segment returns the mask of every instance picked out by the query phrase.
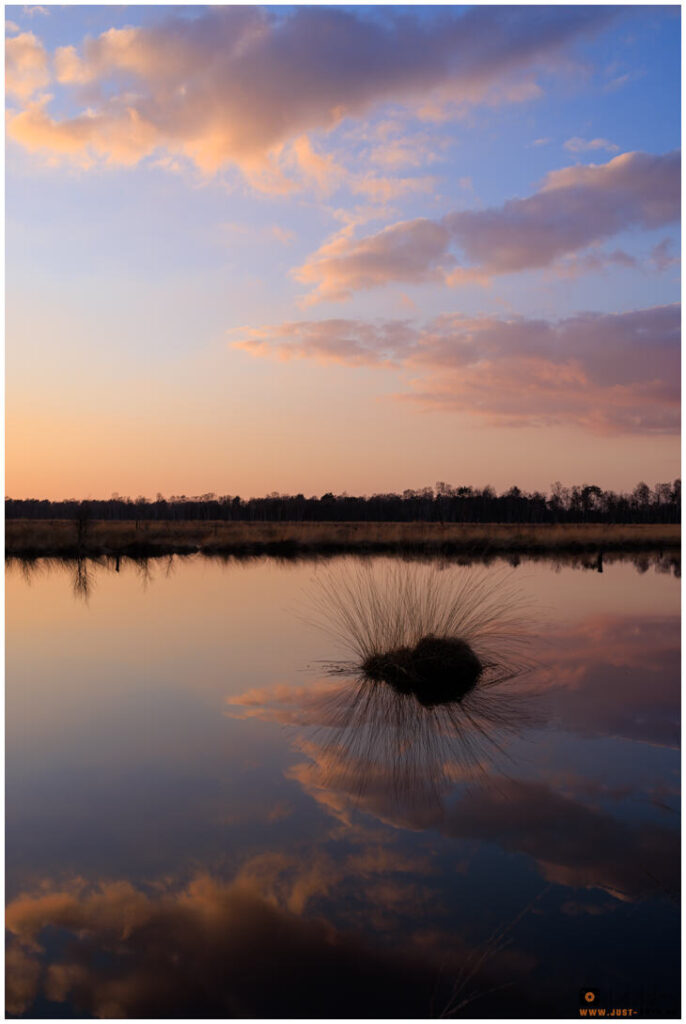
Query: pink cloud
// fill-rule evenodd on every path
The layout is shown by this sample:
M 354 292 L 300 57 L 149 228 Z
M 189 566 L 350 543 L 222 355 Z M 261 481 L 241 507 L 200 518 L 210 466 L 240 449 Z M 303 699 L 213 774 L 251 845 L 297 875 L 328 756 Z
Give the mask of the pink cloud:
M 618 152 L 619 146 L 604 138 L 596 138 L 589 140 L 576 136 L 567 140 L 564 144 L 564 148 L 573 153 L 596 150 L 605 150 L 609 152 Z
M 402 222 L 360 239 L 340 237 L 321 246 L 295 274 L 298 280 L 315 286 L 314 298 L 345 298 L 355 291 L 395 282 L 421 283 L 432 280 L 450 283 L 551 266 L 631 228 L 653 229 L 680 220 L 680 155 L 677 151 L 657 156 L 639 152 L 622 154 L 602 165 L 576 165 L 549 173 L 536 193 L 526 198 L 510 200 L 498 207 L 451 213 L 439 220 L 421 219 Z M 632 257 L 620 254 L 625 265 Z M 462 251 L 459 266 L 456 251 Z
M 607 813 L 557 792 L 546 784 L 512 779 L 469 793 L 453 805 L 442 828 L 446 834 L 495 842 L 503 848 L 533 857 L 545 878 L 560 885 L 603 889 L 622 900 L 637 900 L 658 892 L 677 893 L 679 888 L 679 831 L 648 824 L 628 825 Z
M 566 777 L 564 787 L 547 782 L 522 780 L 501 775 L 484 775 L 482 782 L 455 790 L 456 798 L 437 801 L 419 799 L 398 803 L 392 775 L 367 759 L 354 770 L 344 771 L 335 751 L 303 741 L 299 744 L 309 760 L 294 766 L 288 774 L 327 812 L 350 827 L 356 814 L 361 811 L 397 828 L 424 830 L 434 828 L 448 836 L 497 844 L 501 849 L 530 857 L 544 878 L 557 884 L 575 888 L 602 889 L 621 901 L 638 900 L 659 893 L 674 894 L 679 888 L 679 831 L 646 823 L 631 825 L 586 801 L 599 795 L 592 782 L 581 777 Z M 360 789 L 360 773 L 364 771 L 365 789 Z
M 443 224 L 426 219 L 417 219 L 398 223 L 362 240 L 350 239 L 347 234 L 338 236 L 323 245 L 313 257 L 295 272 L 296 279 L 302 283 L 315 286 L 317 299 L 340 299 L 348 297 L 353 291 L 399 282 L 419 283 L 444 280 L 447 271 L 455 266 L 455 258 L 448 253 L 451 235 Z
M 5 85 L 7 94 L 24 101 L 28 100 L 33 94 L 47 85 L 50 79 L 47 54 L 41 41 L 29 30 L 5 40 L 5 52 L 6 68 Z
M 668 238 L 664 238 L 654 246 L 651 252 L 650 260 L 658 271 L 663 272 L 671 267 L 680 263 L 680 257 L 674 254 L 672 241 Z
M 80 163 L 87 157 L 120 163 L 139 161 L 157 150 L 192 160 L 203 172 L 212 173 L 226 164 L 238 165 L 250 179 L 275 187 L 279 176 L 272 165 L 286 145 L 312 131 L 328 131 L 347 117 L 359 117 L 390 101 L 412 106 L 432 98 L 458 106 L 486 101 L 522 102 L 539 89 L 530 78 L 540 66 L 550 70 L 557 56 L 573 39 L 601 28 L 613 13 L 593 8 L 542 9 L 534 13 L 525 8 L 474 8 L 458 16 L 446 9 L 425 22 L 407 13 L 371 20 L 356 12 L 322 8 L 301 8 L 278 14 L 255 7 L 226 6 L 206 9 L 192 18 L 172 15 L 151 26 L 110 29 L 95 38 L 87 37 L 80 46 L 60 46 L 54 53 L 54 74 L 81 112 L 60 118 L 32 108 L 9 117 L 8 136 L 30 150 L 71 154 L 78 139 Z M 138 128 L 127 150 L 121 140 L 133 123 Z
M 548 668 L 548 706 L 555 719 L 566 729 L 590 736 L 609 736 L 678 749 L 680 729 L 680 625 L 678 616 L 603 615 L 592 617 L 549 636 L 553 656 Z
M 529 781 L 485 770 L 472 778 L 461 763 L 440 758 L 448 750 L 450 730 L 444 720 L 427 749 L 434 781 L 444 772 L 447 791 L 431 791 L 417 763 L 399 793 L 399 767 L 384 745 L 367 744 L 357 733 L 369 719 L 366 703 L 354 722 L 352 738 L 324 743 L 299 737 L 294 744 L 306 757 L 287 772 L 327 812 L 350 828 L 360 811 L 394 827 L 414 829 L 435 828 L 449 836 L 495 843 L 502 849 L 531 857 L 544 877 L 560 885 L 603 889 L 620 900 L 635 900 L 659 892 L 671 894 L 678 890 L 679 831 L 646 823 L 630 825 L 596 805 L 608 797 L 623 798 L 627 791 L 614 791 L 591 778 L 571 774 Z M 554 658 L 548 668 L 551 702 L 545 706 L 568 728 L 583 734 L 626 737 L 634 741 L 678 743 L 678 621 L 674 619 L 637 620 L 631 617 L 592 620 L 555 637 Z M 323 701 L 323 688 L 296 688 L 289 698 L 285 692 L 254 691 L 234 700 L 259 711 L 260 717 L 290 724 L 331 727 L 333 703 Z M 645 668 L 656 696 L 654 708 L 646 697 Z M 348 686 L 337 702 L 340 708 L 355 701 Z M 588 671 L 589 653 L 600 658 L 597 671 Z M 454 783 L 470 779 L 471 785 L 456 789 Z M 485 720 L 479 726 L 487 732 L 493 725 Z M 597 697 L 607 687 L 607 700 Z
M 298 358 L 309 358 L 322 363 L 332 362 L 350 366 L 398 366 L 403 353 L 408 357 L 416 343 L 416 332 L 410 327 L 399 322 L 376 326 L 362 322 L 342 319 L 283 323 L 275 328 L 250 328 L 238 331 L 242 336 L 231 345 L 252 355 L 287 360 Z
M 674 152 L 658 156 L 642 153 L 625 153 L 602 165 L 577 165 L 549 173 L 537 193 L 525 199 L 508 201 L 502 207 L 453 214 L 446 218 L 454 240 L 470 264 L 477 264 L 488 273 L 497 274 L 547 266 L 558 258 L 578 251 L 632 227 L 650 229 L 678 221 L 680 214 L 680 153 Z
M 418 1018 L 436 990 L 438 946 L 406 951 L 399 942 L 383 946 L 363 938 L 353 914 L 353 927 L 337 927 L 319 914 L 305 913 L 310 902 L 347 879 L 364 879 L 371 898 L 363 901 L 359 924 L 368 926 L 370 909 L 396 915 L 423 892 L 409 882 L 398 887 L 405 901 L 397 901 L 397 889 L 384 892 L 379 883 L 388 882 L 388 872 L 412 871 L 417 866 L 396 856 L 363 851 L 357 860 L 340 866 L 316 848 L 303 858 L 267 851 L 246 862 L 231 881 L 198 873 L 183 889 L 159 878 L 144 890 L 124 880 L 85 882 L 78 878 L 58 886 L 45 879 L 35 892 L 19 894 L 7 907 L 7 926 L 11 936 L 7 961 L 8 1010 L 18 1014 L 29 1013 L 36 997 L 71 1006 L 80 1015 L 99 1018 L 251 1018 L 316 1018 L 329 1007 L 332 992 L 336 991 L 336 1007 L 344 1017 L 381 1016 L 390 1009 L 396 1017 L 409 1007 Z M 460 942 L 451 946 L 449 961 L 455 971 L 475 953 Z M 59 951 L 43 949 L 44 934 L 56 929 L 69 937 Z M 264 972 L 255 970 L 255 963 L 268 964 L 270 984 L 264 985 Z
M 616 314 L 581 313 L 557 322 L 518 317 L 443 315 L 420 328 L 405 320 L 373 324 L 362 321 L 341 319 L 296 322 L 245 331 L 232 345 L 257 356 L 282 359 L 298 358 L 356 366 L 392 367 L 412 375 L 410 386 L 401 396 L 427 407 L 471 414 L 493 422 L 516 426 L 563 424 L 579 426 L 594 432 L 671 433 L 679 430 L 680 306 L 676 304 Z

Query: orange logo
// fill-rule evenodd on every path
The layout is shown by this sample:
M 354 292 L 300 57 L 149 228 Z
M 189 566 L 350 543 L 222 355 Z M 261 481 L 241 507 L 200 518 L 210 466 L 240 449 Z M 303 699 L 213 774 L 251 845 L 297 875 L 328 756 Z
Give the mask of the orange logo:
M 595 1000 L 595 993 L 592 991 L 587 991 L 584 997 L 586 1002 L 591 1003 Z

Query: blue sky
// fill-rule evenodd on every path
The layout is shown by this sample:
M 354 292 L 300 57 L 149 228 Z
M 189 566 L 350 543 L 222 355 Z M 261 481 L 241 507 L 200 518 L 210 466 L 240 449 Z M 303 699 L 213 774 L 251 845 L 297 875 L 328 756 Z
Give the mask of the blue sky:
M 678 473 L 678 368 L 679 230 L 673 154 L 680 147 L 680 8 L 564 8 L 180 8 L 6 7 L 8 68 L 7 217 L 8 490 L 17 496 L 164 492 L 373 491 L 450 482 L 546 488 L 557 477 L 621 487 Z M 533 352 L 510 328 L 533 323 L 542 338 Z M 517 254 L 503 255 L 509 231 L 517 231 Z M 667 306 L 674 311 L 669 323 L 645 311 Z M 559 219 L 545 192 L 559 196 Z M 579 314 L 594 313 L 592 331 Z

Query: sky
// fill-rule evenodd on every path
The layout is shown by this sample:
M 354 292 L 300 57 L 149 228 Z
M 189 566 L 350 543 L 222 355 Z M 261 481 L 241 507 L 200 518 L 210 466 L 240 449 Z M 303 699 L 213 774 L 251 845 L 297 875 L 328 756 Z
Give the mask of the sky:
M 678 6 L 402 6 L 51 6 L 6 6 L 6 494 L 16 498 L 295 493 L 366 494 L 448 484 L 548 490 L 555 480 L 629 490 L 641 479 L 652 485 L 679 475 L 680 287 L 680 11 Z

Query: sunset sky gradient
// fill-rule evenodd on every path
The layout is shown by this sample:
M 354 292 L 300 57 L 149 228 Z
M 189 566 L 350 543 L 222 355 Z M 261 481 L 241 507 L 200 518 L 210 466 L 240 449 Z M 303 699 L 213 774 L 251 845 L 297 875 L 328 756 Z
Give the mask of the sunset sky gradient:
M 554 480 L 622 489 L 679 475 L 680 9 L 672 7 L 49 7 L 6 7 L 6 183 L 7 425 L 6 492 L 14 498 L 165 494 L 368 493 L 449 483 L 547 489 Z

